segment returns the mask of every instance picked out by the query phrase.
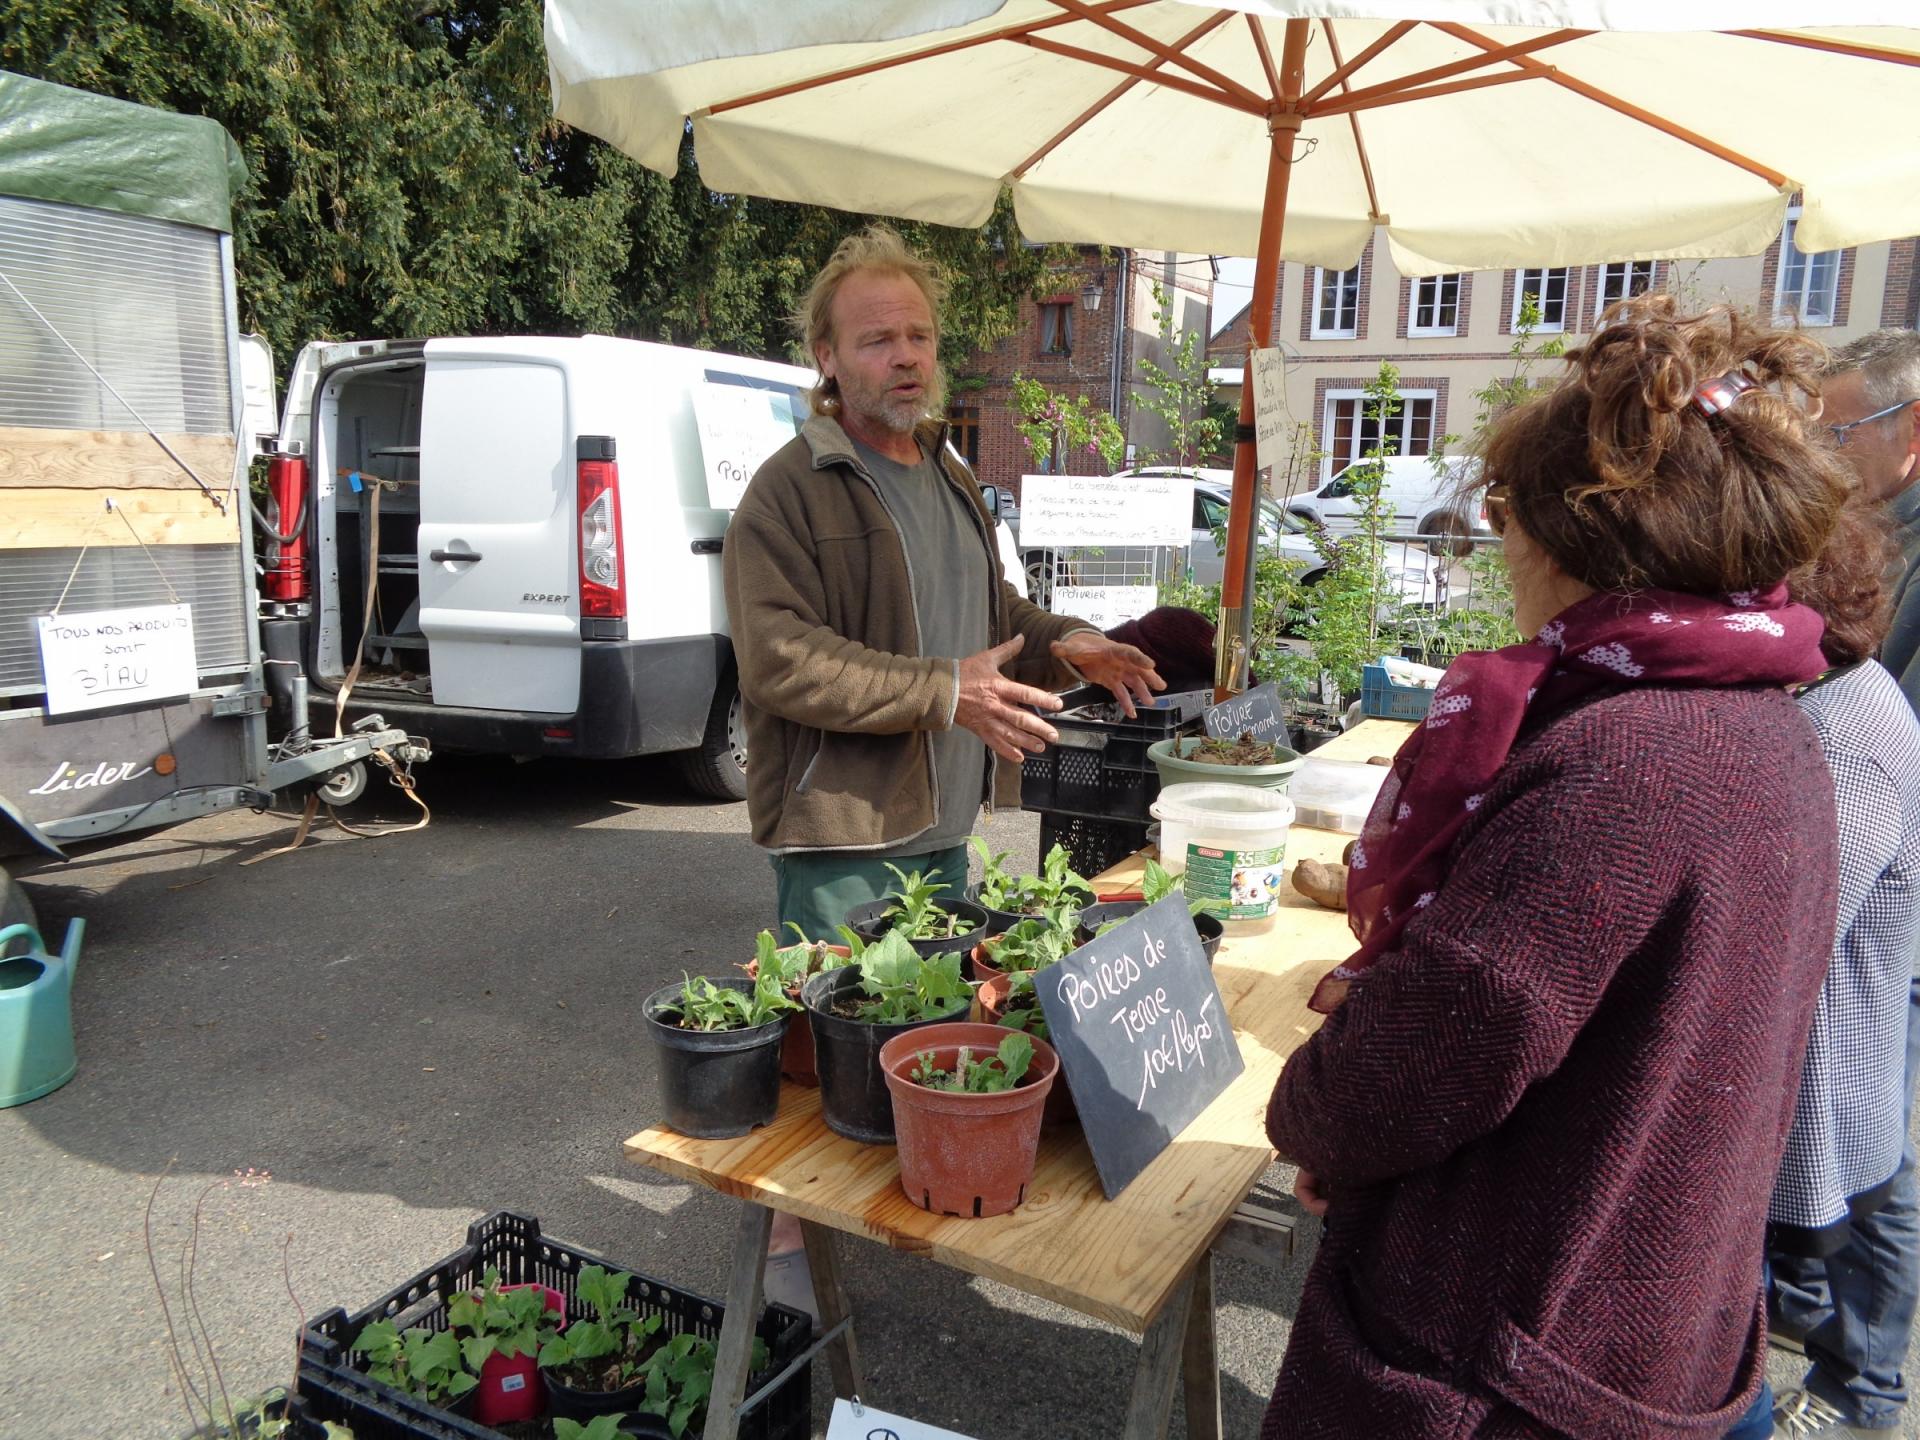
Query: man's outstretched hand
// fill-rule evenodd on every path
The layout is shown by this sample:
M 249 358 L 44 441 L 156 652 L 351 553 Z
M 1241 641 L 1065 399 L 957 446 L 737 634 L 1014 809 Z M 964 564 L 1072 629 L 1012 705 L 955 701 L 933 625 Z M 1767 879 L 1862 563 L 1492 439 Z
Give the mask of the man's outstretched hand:
M 1038 753 L 1058 738 L 1056 731 L 1027 706 L 1055 712 L 1062 707 L 1058 695 L 1008 679 L 1000 670 L 1024 649 L 1025 636 L 1017 637 L 959 661 L 959 692 L 952 723 L 978 735 L 998 757 L 1018 765 L 1028 753 Z
M 1096 630 L 1077 630 L 1050 646 L 1054 657 L 1070 664 L 1089 680 L 1110 690 L 1116 697 L 1124 714 L 1130 718 L 1135 715 L 1134 700 L 1151 701 L 1153 691 L 1166 690 L 1166 683 L 1155 670 L 1153 660 L 1140 649 L 1110 639 Z

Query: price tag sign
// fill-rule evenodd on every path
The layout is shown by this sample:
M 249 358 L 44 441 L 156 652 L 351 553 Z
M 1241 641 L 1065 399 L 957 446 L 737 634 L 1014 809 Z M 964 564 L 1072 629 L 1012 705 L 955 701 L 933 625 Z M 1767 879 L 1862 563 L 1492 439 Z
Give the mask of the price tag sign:
M 187 695 L 197 688 L 198 676 L 190 605 L 175 604 L 37 617 L 48 714 L 61 714 Z
M 1035 975 L 1036 990 L 1107 1199 L 1115 1197 L 1244 1071 L 1244 1063 L 1184 897 L 1176 892 Z
M 733 385 L 704 383 L 693 388 L 692 397 L 699 432 L 710 506 L 729 511 L 736 509 L 748 483 L 763 462 L 798 433 L 789 395 Z
M 1277 688 L 1271 683 L 1258 686 L 1208 708 L 1205 714 L 1205 725 L 1208 736 L 1236 740 L 1248 732 L 1258 741 L 1287 746 L 1290 738 Z
M 1157 605 L 1157 591 L 1152 585 L 1092 587 L 1055 585 L 1051 603 L 1051 612 L 1085 619 L 1103 631 L 1145 614 Z

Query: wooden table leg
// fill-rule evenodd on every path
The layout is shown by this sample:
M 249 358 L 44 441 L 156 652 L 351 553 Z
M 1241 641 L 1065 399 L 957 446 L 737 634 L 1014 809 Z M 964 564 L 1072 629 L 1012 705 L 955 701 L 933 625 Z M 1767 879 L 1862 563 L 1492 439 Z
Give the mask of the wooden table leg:
M 763 1269 L 773 1216 L 771 1209 L 747 1201 L 742 1207 L 725 1302 L 726 1307 L 716 1351 L 712 1386 L 702 1440 L 737 1440 L 739 1421 L 736 1410 L 745 1397 L 754 1335 L 762 1305 Z
M 830 1365 L 835 1395 L 852 1400 L 863 1388 L 862 1370 L 853 1327 L 850 1320 L 851 1308 L 843 1287 L 837 1261 L 834 1235 L 830 1228 L 802 1220 L 800 1229 L 813 1288 L 819 1324 L 823 1334 L 845 1319 L 849 1322 L 838 1338 L 828 1343 L 825 1350 Z
M 1160 1313 L 1142 1337 L 1127 1414 L 1122 1433 L 1124 1440 L 1163 1440 L 1167 1433 L 1175 1387 L 1181 1373 L 1183 1345 L 1187 1331 L 1188 1315 L 1195 1291 L 1195 1274 L 1190 1271 L 1169 1297 Z
M 1212 1253 L 1208 1250 L 1197 1262 L 1183 1345 L 1182 1365 L 1184 1388 L 1187 1440 L 1222 1440 L 1223 1422 L 1215 1326 L 1214 1270 Z

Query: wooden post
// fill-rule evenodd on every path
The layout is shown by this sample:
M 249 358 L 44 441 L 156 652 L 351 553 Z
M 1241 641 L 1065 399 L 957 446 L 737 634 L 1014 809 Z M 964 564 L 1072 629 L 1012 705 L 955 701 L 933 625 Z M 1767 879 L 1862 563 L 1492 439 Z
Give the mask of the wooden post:
M 1183 1344 L 1182 1366 L 1184 1387 L 1187 1440 L 1221 1440 L 1224 1434 L 1216 1337 L 1213 1256 L 1209 1250 L 1197 1261 Z
M 838 1266 L 832 1229 L 803 1220 L 800 1229 L 814 1292 L 816 1313 L 823 1333 L 850 1317 L 851 1307 L 844 1290 Z M 848 1328 L 825 1347 L 836 1396 L 852 1400 L 863 1388 L 862 1370 L 854 1330 L 849 1322 Z
M 1190 1271 L 1168 1298 L 1158 1316 L 1142 1337 L 1127 1413 L 1122 1432 L 1123 1440 L 1161 1440 L 1167 1433 L 1174 1390 L 1181 1373 L 1190 1306 L 1194 1296 L 1196 1272 Z
M 739 1428 L 737 1408 L 745 1398 L 754 1335 L 763 1300 L 763 1270 L 773 1215 L 769 1208 L 746 1201 L 742 1208 L 725 1302 L 726 1307 L 716 1351 L 712 1386 L 702 1440 L 737 1440 Z

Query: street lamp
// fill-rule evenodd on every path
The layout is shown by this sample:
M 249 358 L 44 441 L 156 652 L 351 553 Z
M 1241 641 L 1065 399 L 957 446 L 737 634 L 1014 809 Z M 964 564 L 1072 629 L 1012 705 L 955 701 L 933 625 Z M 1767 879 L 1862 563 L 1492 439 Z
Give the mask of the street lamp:
M 1100 308 L 1105 289 L 1104 273 L 1098 273 L 1090 278 L 1080 293 L 1083 305 L 1090 312 L 1097 312 Z

